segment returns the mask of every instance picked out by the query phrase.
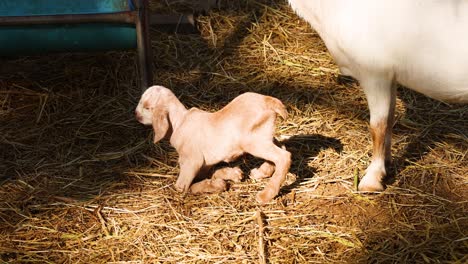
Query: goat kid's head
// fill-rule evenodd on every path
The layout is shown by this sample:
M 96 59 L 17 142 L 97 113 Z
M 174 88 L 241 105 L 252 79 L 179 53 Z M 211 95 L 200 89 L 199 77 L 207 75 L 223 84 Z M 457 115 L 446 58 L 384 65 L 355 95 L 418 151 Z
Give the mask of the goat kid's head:
M 156 143 L 162 139 L 166 137 L 170 129 L 169 115 L 168 108 L 169 110 L 169 105 L 175 96 L 173 94 L 170 90 L 162 86 L 152 86 L 145 91 L 142 96 L 136 108 L 135 113 L 136 119 L 141 123 L 145 125 L 152 125 L 154 132 L 154 143 Z

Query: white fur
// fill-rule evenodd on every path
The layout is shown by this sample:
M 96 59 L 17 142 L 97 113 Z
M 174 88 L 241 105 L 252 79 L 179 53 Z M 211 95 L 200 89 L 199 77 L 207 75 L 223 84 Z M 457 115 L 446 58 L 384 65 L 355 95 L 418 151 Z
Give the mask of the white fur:
M 464 0 L 289 0 L 292 7 L 297 13 L 312 25 L 322 38 L 342 73 L 356 78 L 360 83 L 367 96 L 371 117 L 371 129 L 375 134 L 373 159 L 359 187 L 363 191 L 382 191 L 381 179 L 386 175 L 384 161 L 390 161 L 390 142 L 397 83 L 436 99 L 447 102 L 468 103 L 468 1 Z

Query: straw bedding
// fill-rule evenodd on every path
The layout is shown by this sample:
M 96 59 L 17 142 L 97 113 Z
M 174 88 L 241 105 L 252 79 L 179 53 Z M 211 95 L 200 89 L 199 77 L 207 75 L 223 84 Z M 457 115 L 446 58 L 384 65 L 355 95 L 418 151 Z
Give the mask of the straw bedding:
M 355 178 L 363 173 L 369 162 L 371 150 L 366 99 L 355 82 L 338 82 L 338 71 L 317 34 L 303 21 L 293 14 L 285 1 L 265 0 L 220 1 L 220 8 L 198 17 L 199 34 L 171 34 L 152 29 L 155 82 L 171 88 L 186 106 L 215 111 L 242 92 L 251 91 L 274 96 L 282 100 L 290 113 L 289 119 L 278 122 L 277 136 L 293 155 L 293 163 L 287 181 L 280 194 L 271 204 L 261 207 L 255 203 L 255 195 L 266 182 L 247 179 L 231 185 L 228 191 L 220 194 L 197 196 L 178 194 L 172 186 L 178 174 L 177 153 L 165 142 L 152 144 L 151 130 L 136 122 L 132 113 L 142 91 L 137 86 L 134 51 L 84 54 L 60 54 L 32 57 L 2 58 L 0 69 L 0 261 L 8 263 L 38 262 L 43 263 L 364 263 L 466 263 L 468 259 L 468 177 L 467 161 L 468 145 L 468 107 L 446 105 L 405 89 L 399 89 L 393 149 L 395 160 L 387 190 L 379 194 L 365 195 L 355 192 Z M 187 7 L 176 1 L 172 3 L 151 2 L 155 11 L 180 11 Z M 247 155 L 236 162 L 246 172 L 262 162 Z

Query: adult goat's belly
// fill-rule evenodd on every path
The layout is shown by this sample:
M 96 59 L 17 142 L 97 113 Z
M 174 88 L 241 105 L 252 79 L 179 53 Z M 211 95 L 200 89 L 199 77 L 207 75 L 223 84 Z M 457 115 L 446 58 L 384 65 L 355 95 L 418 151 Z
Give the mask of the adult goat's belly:
M 400 84 L 406 87 L 421 93 L 431 98 L 446 102 L 455 103 L 468 103 L 468 64 L 463 67 L 465 68 L 455 68 L 447 66 L 440 62 L 435 62 L 434 64 L 430 65 L 412 62 L 408 65 L 398 65 L 394 67 L 396 81 Z
M 393 69 L 395 80 L 402 85 L 419 92 L 429 97 L 446 102 L 463 103 L 468 102 L 468 33 L 464 36 L 460 36 L 453 34 L 449 36 L 439 32 L 433 32 L 433 36 L 421 39 L 428 40 L 425 42 L 414 43 L 408 47 L 420 46 L 417 48 L 411 48 L 404 47 L 395 53 Z M 468 22 L 466 28 L 468 29 Z

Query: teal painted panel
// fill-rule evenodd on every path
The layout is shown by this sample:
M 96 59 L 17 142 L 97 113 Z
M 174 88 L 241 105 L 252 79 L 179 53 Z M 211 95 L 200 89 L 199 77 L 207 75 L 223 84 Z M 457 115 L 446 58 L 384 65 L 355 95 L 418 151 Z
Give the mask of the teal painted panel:
M 0 0 L 0 16 L 18 16 L 41 15 L 72 14 L 104 13 L 109 13 L 125 11 L 130 11 L 130 0 Z
M 58 27 L 54 26 L 31 26 L 26 28 L 10 27 L 5 27 L 0 29 L 0 55 L 5 56 L 42 54 L 52 52 L 65 52 L 123 50 L 132 49 L 136 47 L 136 32 L 134 27 L 130 25 L 101 24 L 97 25 L 91 24 L 82 24 L 80 25 L 67 25 Z
M 0 55 L 4 56 L 41 54 L 51 52 L 99 51 L 132 49 L 136 47 L 136 31 L 134 25 L 116 24 L 106 24 L 101 24 L 46 25 L 36 25 L 16 27 L 0 27 Z M 0 16 L 20 16 L 43 15 L 74 14 L 103 13 L 109 13 L 127 11 L 132 10 L 131 0 L 0 0 Z

